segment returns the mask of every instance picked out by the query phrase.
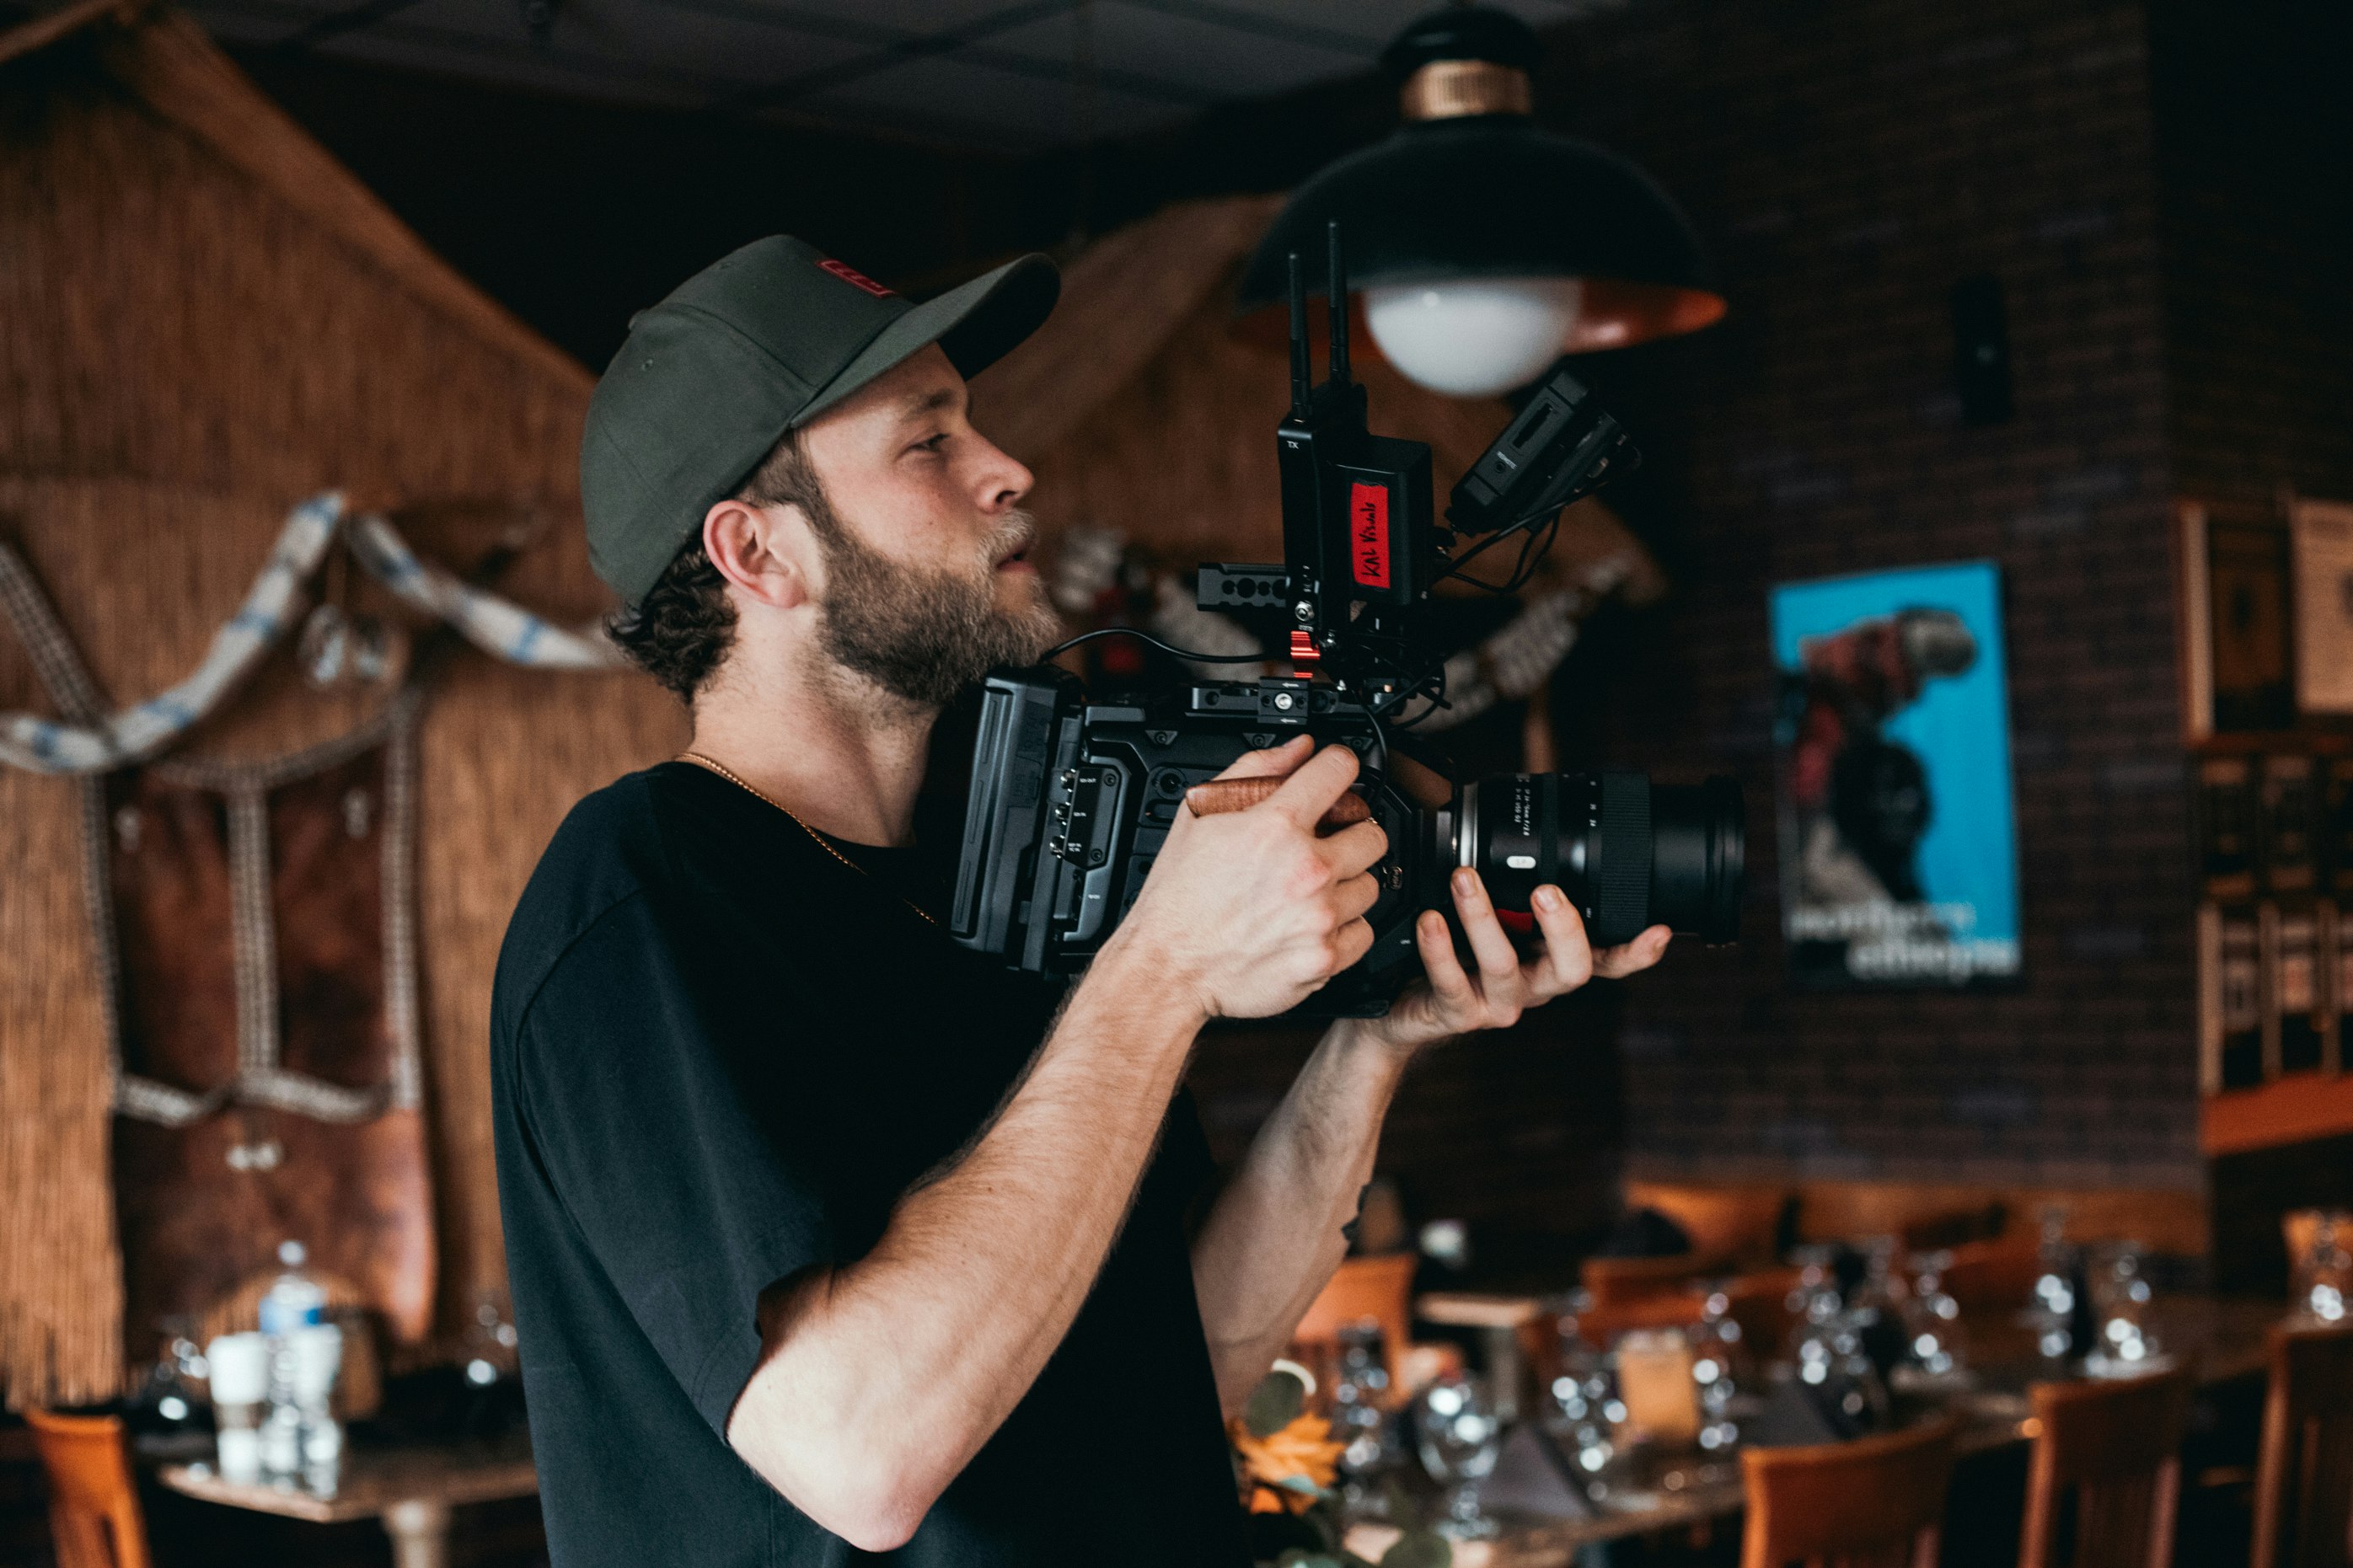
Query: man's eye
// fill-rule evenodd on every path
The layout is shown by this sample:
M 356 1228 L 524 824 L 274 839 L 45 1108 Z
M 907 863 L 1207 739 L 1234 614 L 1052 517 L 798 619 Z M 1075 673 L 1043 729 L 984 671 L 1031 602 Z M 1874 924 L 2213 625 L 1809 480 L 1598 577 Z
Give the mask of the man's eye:
M 943 448 L 947 438 L 947 432 L 942 432 L 915 444 L 910 450 L 938 452 Z

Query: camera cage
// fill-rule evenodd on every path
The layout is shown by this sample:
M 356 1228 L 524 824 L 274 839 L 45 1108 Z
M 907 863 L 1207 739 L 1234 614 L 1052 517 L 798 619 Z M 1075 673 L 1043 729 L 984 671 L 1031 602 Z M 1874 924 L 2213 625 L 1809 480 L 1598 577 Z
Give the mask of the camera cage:
M 994 672 L 987 680 L 949 931 L 959 943 L 1036 973 L 1075 973 L 1124 915 L 1183 805 L 1187 785 L 1220 773 L 1239 755 L 1304 731 L 1356 750 L 1365 765 L 1357 788 L 1395 847 L 1381 868 L 1371 952 L 1302 1009 L 1321 1016 L 1382 1013 L 1416 961 L 1412 926 L 1428 898 L 1413 869 L 1454 862 L 1460 799 L 1443 773 L 1391 747 L 1392 730 L 1408 730 L 1445 703 L 1445 652 L 1422 646 L 1416 625 L 1433 588 L 1450 579 L 1502 595 L 1522 587 L 1550 544 L 1561 509 L 1640 461 L 1629 437 L 1573 376 L 1556 367 L 1453 488 L 1443 525 L 1433 515 L 1430 446 L 1370 432 L 1366 389 L 1350 376 L 1345 261 L 1337 223 L 1328 229 L 1329 349 L 1325 378 L 1312 381 L 1306 296 L 1300 255 L 1290 258 L 1291 406 L 1276 430 L 1285 562 L 1201 565 L 1196 603 L 1257 629 L 1267 652 L 1214 657 L 1176 647 L 1134 628 L 1108 627 L 1069 639 L 1031 669 Z M 1198 681 L 1104 700 L 1050 661 L 1070 647 L 1107 637 L 1136 637 L 1195 666 L 1289 660 L 1290 671 L 1244 682 Z M 1518 555 L 1502 581 L 1485 581 L 1465 570 L 1473 559 L 1516 539 Z M 1399 710 L 1419 698 L 1430 706 L 1399 721 Z
M 1513 594 L 1526 584 L 1552 542 L 1562 509 L 1640 463 L 1639 452 L 1620 426 L 1564 367 L 1552 371 L 1451 491 L 1443 525 L 1432 515 L 1430 448 L 1426 443 L 1371 434 L 1366 389 L 1351 377 L 1345 261 L 1337 221 L 1327 227 L 1326 315 L 1331 328 L 1325 377 L 1313 380 L 1307 295 L 1301 255 L 1289 258 L 1291 407 L 1276 431 L 1285 561 L 1280 563 L 1203 563 L 1197 577 L 1197 605 L 1234 616 L 1259 632 L 1272 658 L 1291 660 L 1295 677 L 1320 672 L 1344 696 L 1366 705 L 1377 725 L 1418 697 L 1443 706 L 1445 656 L 1416 635 L 1420 610 L 1438 584 L 1455 580 L 1492 594 Z M 1515 539 L 1519 552 L 1502 581 L 1486 581 L 1467 570 L 1474 560 Z

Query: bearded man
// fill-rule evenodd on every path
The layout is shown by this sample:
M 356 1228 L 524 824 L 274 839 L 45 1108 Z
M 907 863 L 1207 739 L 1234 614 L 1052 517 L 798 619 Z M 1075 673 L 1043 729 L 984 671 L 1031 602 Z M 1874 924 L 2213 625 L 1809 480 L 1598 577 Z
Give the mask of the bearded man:
M 1557 889 L 1535 894 L 1543 951 L 1524 963 L 1470 872 L 1453 889 L 1471 966 L 1435 911 L 1417 932 L 1429 977 L 1383 1019 L 1335 1023 L 1231 1177 L 1202 1207 L 1211 1162 L 1181 1078 L 1207 1020 L 1282 1013 L 1366 952 L 1381 830 L 1367 823 L 1319 837 L 1316 822 L 1356 775 L 1354 753 L 1300 742 L 1238 763 L 1232 775 L 1288 775 L 1261 806 L 1176 824 L 1134 909 L 1067 996 L 955 944 L 939 924 L 944 892 L 912 844 L 927 743 L 941 709 L 995 664 L 1034 661 L 1058 635 L 1027 550 L 1029 472 L 975 428 L 965 380 L 1036 329 L 1058 291 L 1051 264 L 1030 256 L 918 307 L 796 240 L 777 236 L 725 258 L 638 318 L 594 395 L 583 445 L 584 506 L 594 563 L 624 602 L 617 640 L 692 708 L 691 749 L 583 800 L 552 841 L 512 919 L 497 974 L 491 1058 L 501 1200 L 530 1418 L 554 1563 L 838 1564 L 874 1552 L 915 1564 L 1246 1563 L 1222 1420 L 1262 1375 L 1338 1261 L 1388 1100 L 1414 1052 L 1661 954 L 1663 928 L 1597 957 Z

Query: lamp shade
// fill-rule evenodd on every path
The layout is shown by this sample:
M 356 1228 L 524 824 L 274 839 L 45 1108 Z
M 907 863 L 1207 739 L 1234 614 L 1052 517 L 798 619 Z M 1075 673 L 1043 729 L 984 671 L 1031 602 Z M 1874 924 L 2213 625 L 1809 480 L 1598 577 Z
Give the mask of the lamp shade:
M 1403 330 L 1402 303 L 1419 300 L 1431 324 L 1455 307 L 1448 285 L 1480 281 L 1489 300 L 1513 295 L 1530 331 L 1560 329 L 1553 342 L 1507 344 L 1530 368 L 1509 386 L 1533 379 L 1559 353 L 1617 347 L 1705 327 L 1724 314 L 1692 225 L 1669 195 L 1632 162 L 1591 143 L 1543 130 L 1531 119 L 1525 66 L 1537 52 L 1534 34 L 1509 15 L 1468 6 L 1440 14 L 1409 29 L 1387 57 L 1403 75 L 1407 121 L 1385 141 L 1338 160 L 1304 181 L 1272 223 L 1245 270 L 1237 300 L 1240 313 L 1280 312 L 1287 289 L 1287 255 L 1299 252 L 1312 291 L 1324 292 L 1326 224 L 1340 222 L 1351 288 L 1364 291 L 1367 310 Z M 1574 300 L 1567 310 L 1542 310 L 1531 282 L 1575 282 L 1549 298 Z M 1385 353 L 1389 333 L 1373 326 Z
M 1466 397 L 1495 396 L 1535 379 L 1552 362 L 1574 328 L 1583 290 L 1579 280 L 1568 278 L 1462 278 L 1439 281 L 1370 286 L 1361 290 L 1367 330 L 1383 356 L 1413 382 L 1447 395 Z

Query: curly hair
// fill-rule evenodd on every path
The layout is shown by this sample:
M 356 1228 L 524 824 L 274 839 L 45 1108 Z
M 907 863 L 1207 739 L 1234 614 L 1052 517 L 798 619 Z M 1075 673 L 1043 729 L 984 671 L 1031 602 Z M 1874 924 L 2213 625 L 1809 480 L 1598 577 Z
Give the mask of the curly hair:
M 636 605 L 615 613 L 607 623 L 607 633 L 628 658 L 689 705 L 733 649 L 737 615 L 726 594 L 724 578 L 704 550 L 699 529 Z M 802 447 L 798 430 L 786 431 L 733 497 L 754 506 L 790 505 L 799 507 L 822 535 L 838 525 L 819 478 Z

